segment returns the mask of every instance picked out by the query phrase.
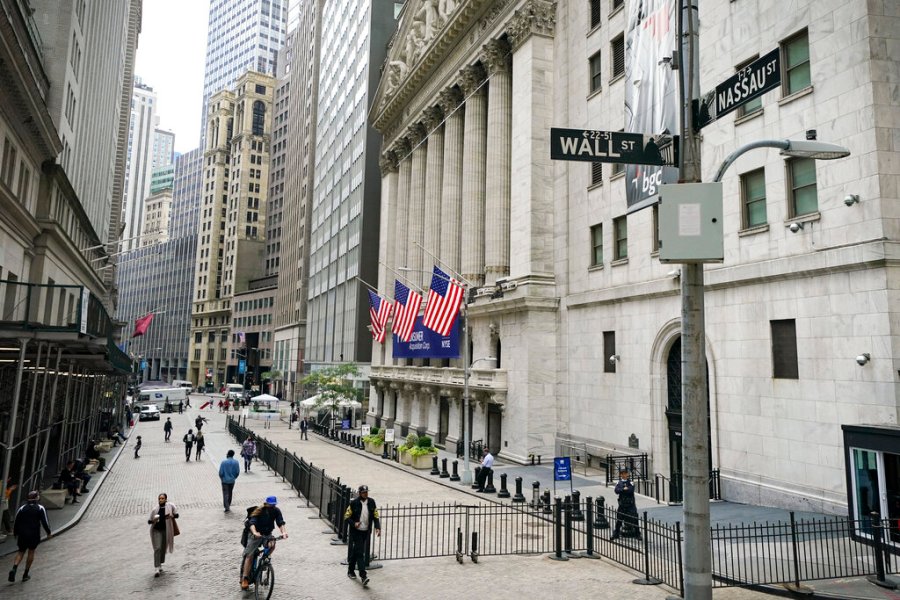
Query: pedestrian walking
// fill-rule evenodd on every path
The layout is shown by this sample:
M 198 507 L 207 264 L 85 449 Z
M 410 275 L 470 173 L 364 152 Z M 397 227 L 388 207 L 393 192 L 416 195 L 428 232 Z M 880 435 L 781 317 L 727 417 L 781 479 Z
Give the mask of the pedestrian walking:
M 305 416 L 300 422 L 299 426 L 301 434 L 301 440 L 308 440 L 308 432 L 309 424 Z
M 178 407 L 178 412 L 179 414 L 183 414 L 184 407 L 184 403 L 183 402 L 179 402 Z M 188 402 L 188 407 L 189 405 L 189 400 Z
M 185 449 L 186 461 L 190 461 L 195 437 L 192 429 L 189 429 L 187 433 L 183 436 L 183 442 L 185 445 Z
M 141 436 L 137 436 L 136 441 L 136 443 L 134 449 L 134 457 L 135 459 L 140 458 L 139 453 L 140 450 L 142 446 L 142 440 Z
M 203 425 L 207 420 L 201 416 L 199 415 L 198 415 L 195 420 L 195 426 L 198 432 L 198 434 L 201 430 Z
M 168 443 L 170 440 L 171 434 L 173 429 L 173 425 L 170 418 L 167 416 L 167 420 L 164 426 L 164 432 L 165 436 L 164 441 Z
M 16 512 L 13 532 L 17 539 L 18 550 L 15 556 L 12 568 L 8 577 L 8 582 L 15 582 L 17 569 L 27 550 L 27 559 L 22 581 L 26 583 L 30 578 L 29 574 L 34 560 L 36 547 L 41 543 L 40 535 L 42 527 L 46 532 L 48 540 L 52 535 L 46 510 L 44 506 L 38 503 L 40 496 L 38 491 L 30 491 L 27 496 L 27 502 Z
M 199 429 L 195 437 L 196 453 L 195 460 L 200 460 L 202 452 L 205 446 L 205 437 Z
M 368 488 L 365 484 L 358 487 L 358 495 L 350 503 L 343 517 L 349 522 L 348 577 L 352 579 L 356 579 L 355 569 L 359 571 L 359 576 L 363 586 L 367 586 L 369 582 L 366 570 L 366 563 L 369 540 L 373 527 L 377 536 L 381 536 L 380 520 L 376 502 L 368 496 Z
M 154 577 L 158 577 L 163 574 L 163 566 L 165 562 L 166 554 L 174 552 L 174 537 L 180 533 L 176 520 L 179 516 L 175 504 L 169 503 L 166 492 L 158 495 L 158 505 L 151 511 L 148 521 L 150 528 L 151 543 L 154 551 L 154 566 L 156 570 Z
M 634 537 L 640 539 L 640 534 L 638 526 L 638 514 L 636 506 L 634 488 L 628 469 L 622 468 L 619 472 L 620 481 L 617 484 L 614 490 L 618 498 L 618 507 L 614 531 L 610 539 L 613 540 L 618 539 L 621 535 L 625 537 Z
M 484 492 L 485 485 L 489 475 L 492 473 L 494 458 L 486 446 L 483 450 L 483 457 L 481 463 L 481 467 L 478 473 L 478 492 Z
M 238 462 L 234 457 L 235 453 L 233 449 L 229 449 L 227 453 L 227 458 L 220 463 L 219 472 L 222 488 L 224 512 L 230 512 L 230 507 L 234 485 L 240 473 L 240 466 Z
M 256 453 L 256 445 L 253 436 L 251 435 L 243 442 L 241 450 L 241 455 L 244 460 L 244 472 L 250 472 L 250 467 L 252 460 Z

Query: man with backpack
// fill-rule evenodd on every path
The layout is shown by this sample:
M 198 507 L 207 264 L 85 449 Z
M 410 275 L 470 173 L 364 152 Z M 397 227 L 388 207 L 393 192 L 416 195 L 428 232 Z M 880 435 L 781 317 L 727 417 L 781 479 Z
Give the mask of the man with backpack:
M 244 559 L 241 582 L 241 588 L 246 591 L 249 587 L 249 580 L 253 557 L 263 538 L 271 535 L 277 526 L 284 539 L 288 537 L 283 516 L 277 505 L 277 498 L 273 496 L 268 496 L 262 505 L 248 510 L 248 517 L 245 521 L 245 534 L 242 538 L 245 547 L 243 553 Z M 272 542 L 272 550 L 274 553 L 274 542 Z
M 379 513 L 374 499 L 368 497 L 368 488 L 365 484 L 358 487 L 358 495 L 350 503 L 344 515 L 345 520 L 349 521 L 348 578 L 357 579 L 354 570 L 358 568 L 360 578 L 363 586 L 367 586 L 369 582 L 366 571 L 366 557 L 370 533 L 373 528 L 379 537 L 381 533 Z

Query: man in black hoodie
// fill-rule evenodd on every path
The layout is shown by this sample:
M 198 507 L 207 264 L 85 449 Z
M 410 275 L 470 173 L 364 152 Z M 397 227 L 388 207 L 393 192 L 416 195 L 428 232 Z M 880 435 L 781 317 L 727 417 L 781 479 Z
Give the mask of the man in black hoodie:
M 17 538 L 18 551 L 15 556 L 13 568 L 9 573 L 8 581 L 14 583 L 17 569 L 27 550 L 28 554 L 25 569 L 22 580 L 24 582 L 30 579 L 29 572 L 33 563 L 36 549 L 40 542 L 41 526 L 46 532 L 49 539 L 51 532 L 47 515 L 46 509 L 38 503 L 39 497 L 39 491 L 30 491 L 27 497 L 27 503 L 20 507 L 15 516 L 14 529 L 14 534 Z

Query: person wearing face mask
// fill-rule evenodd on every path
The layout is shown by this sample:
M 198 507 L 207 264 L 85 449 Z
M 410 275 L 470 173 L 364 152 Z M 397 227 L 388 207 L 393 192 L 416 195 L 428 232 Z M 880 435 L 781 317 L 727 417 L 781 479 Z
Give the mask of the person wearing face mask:
M 168 502 L 167 494 L 161 493 L 158 497 L 158 506 L 151 511 L 148 521 L 154 556 L 155 577 L 159 577 L 163 572 L 163 565 L 165 561 L 167 551 L 170 553 L 174 551 L 174 536 L 179 534 L 176 520 L 178 516 L 177 509 L 174 504 Z

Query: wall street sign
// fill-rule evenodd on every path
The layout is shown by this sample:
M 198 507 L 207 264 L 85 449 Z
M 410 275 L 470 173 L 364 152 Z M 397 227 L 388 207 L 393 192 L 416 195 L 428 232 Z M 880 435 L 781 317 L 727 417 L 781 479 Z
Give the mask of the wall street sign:
M 558 160 L 636 164 L 663 166 L 678 165 L 678 137 L 665 135 L 653 136 L 636 133 L 556 128 L 551 128 L 551 159 Z

